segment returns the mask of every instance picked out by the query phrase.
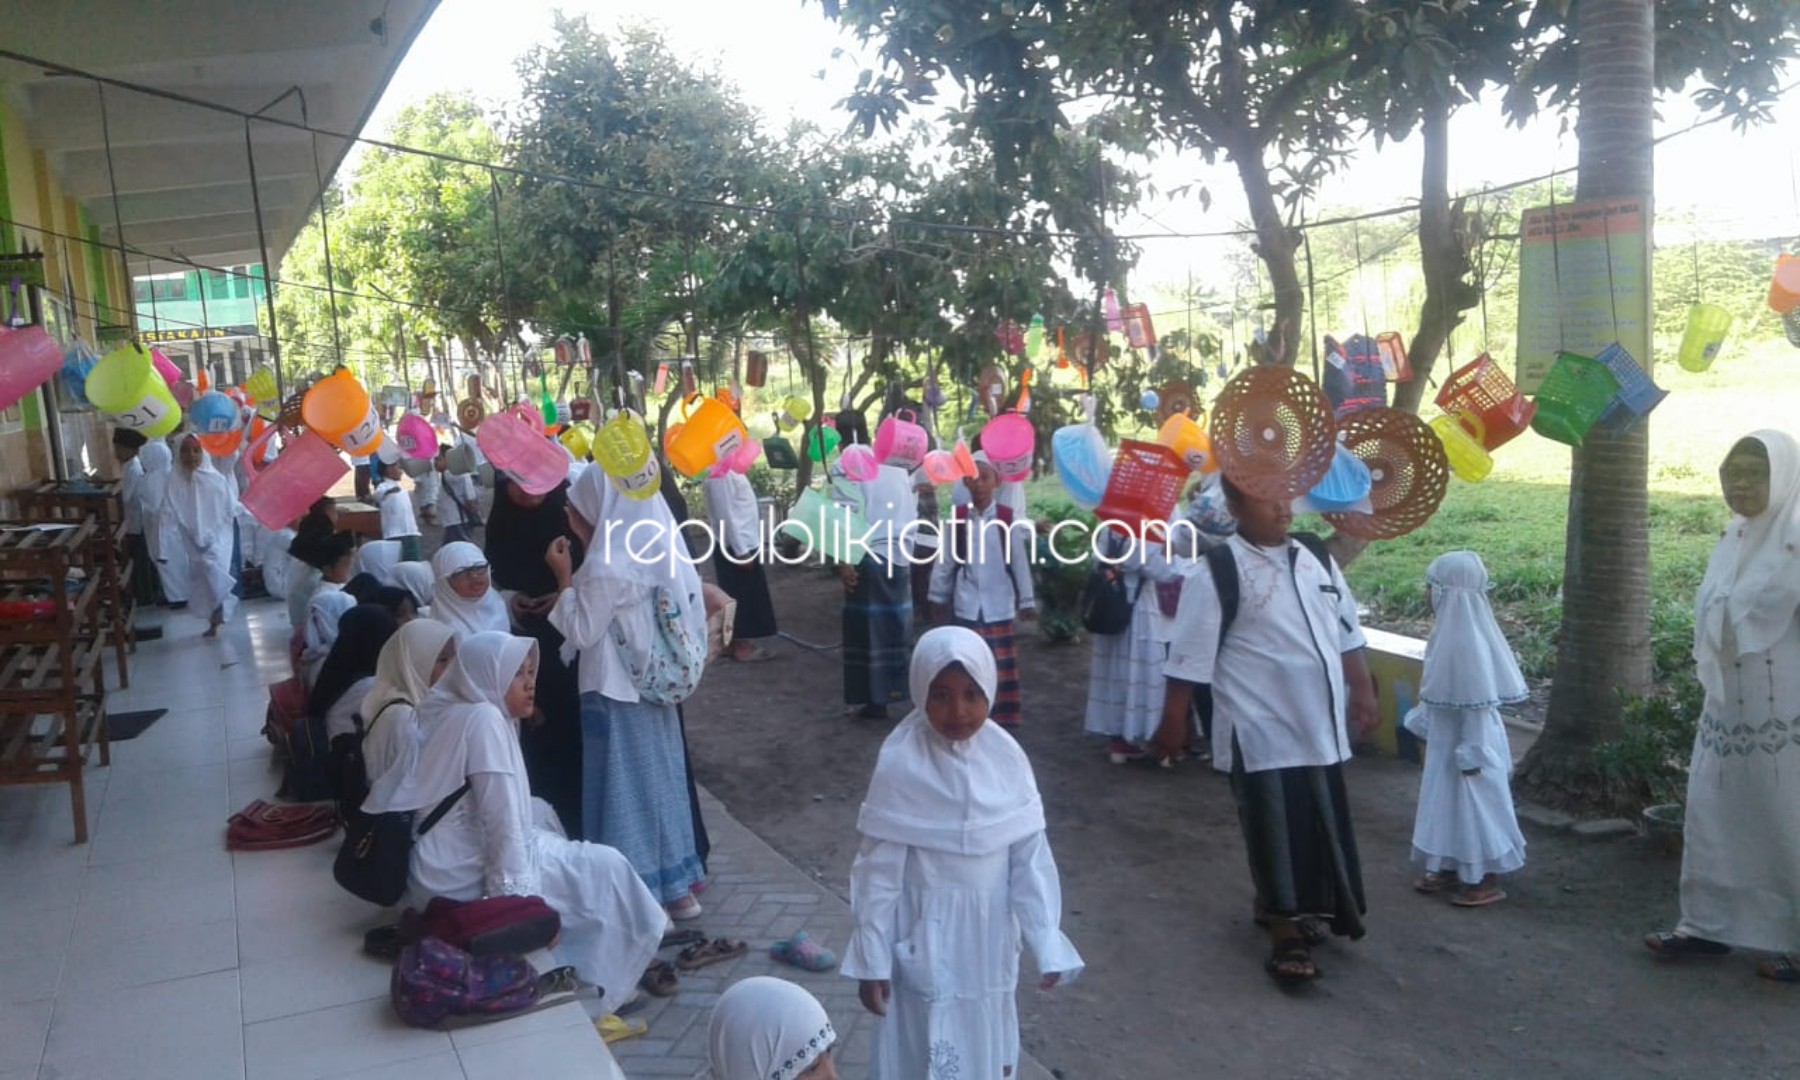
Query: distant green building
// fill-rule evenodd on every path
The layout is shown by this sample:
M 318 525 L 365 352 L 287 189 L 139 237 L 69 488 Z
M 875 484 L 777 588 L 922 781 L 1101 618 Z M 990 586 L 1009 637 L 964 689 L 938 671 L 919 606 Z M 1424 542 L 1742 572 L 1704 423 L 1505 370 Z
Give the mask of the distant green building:
M 221 269 L 201 270 L 138 277 L 133 280 L 133 299 L 142 341 L 158 344 L 162 351 L 191 374 L 201 365 L 219 385 L 240 385 L 264 360 L 268 347 L 258 331 L 258 316 L 264 309 L 266 290 L 263 266 L 258 263 Z

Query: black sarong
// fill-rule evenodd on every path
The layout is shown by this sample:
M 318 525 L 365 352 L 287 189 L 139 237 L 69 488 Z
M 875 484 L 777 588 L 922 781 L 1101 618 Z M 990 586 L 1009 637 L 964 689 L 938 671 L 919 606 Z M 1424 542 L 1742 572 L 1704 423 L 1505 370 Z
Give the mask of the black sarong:
M 1366 909 L 1359 862 L 1340 765 L 1296 767 L 1247 773 L 1234 739 L 1231 785 L 1236 802 L 1260 910 L 1278 917 L 1317 916 L 1328 921 L 1333 934 L 1359 940 L 1366 932 L 1361 918 Z
M 737 602 L 732 638 L 754 639 L 774 636 L 777 632 L 777 624 L 764 568 L 758 560 L 741 561 L 727 556 L 722 545 L 714 552 L 715 577 L 720 588 Z

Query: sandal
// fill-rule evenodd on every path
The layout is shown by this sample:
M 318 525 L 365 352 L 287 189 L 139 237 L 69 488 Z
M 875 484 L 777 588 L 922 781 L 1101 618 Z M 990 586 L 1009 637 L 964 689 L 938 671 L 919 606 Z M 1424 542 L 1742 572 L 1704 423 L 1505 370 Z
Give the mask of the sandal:
M 606 1044 L 611 1044 L 647 1034 L 648 1023 L 640 1019 L 626 1019 L 609 1012 L 594 1022 L 594 1026 Z
M 1451 871 L 1429 871 L 1414 881 L 1413 887 L 1416 892 L 1426 895 L 1434 895 L 1446 891 L 1458 883 L 1457 875 Z
M 692 972 L 713 964 L 727 961 L 746 955 L 749 946 L 743 941 L 724 938 L 718 938 L 690 946 L 679 953 L 675 965 L 681 971 Z
M 1800 983 L 1800 966 L 1789 955 L 1779 954 L 1758 963 L 1756 971 L 1760 977 L 1779 983 Z
M 1643 939 L 1644 946 L 1660 957 L 1669 959 L 1690 958 L 1714 958 L 1728 955 L 1732 950 L 1730 946 L 1722 943 L 1673 932 L 1658 932 L 1645 935 Z
M 1507 894 L 1496 884 L 1483 883 L 1463 887 L 1451 897 L 1449 902 L 1454 906 L 1472 908 L 1487 906 L 1505 900 Z
M 1301 985 L 1317 979 L 1321 974 L 1306 944 L 1297 937 L 1274 943 L 1269 957 L 1265 962 L 1265 970 L 1277 983 L 1285 985 Z
M 1313 947 L 1326 943 L 1330 936 L 1329 926 L 1325 920 L 1317 916 L 1308 915 L 1295 917 L 1290 920 L 1299 940 L 1309 947 Z M 1274 919 L 1258 904 L 1253 906 L 1253 924 L 1260 928 L 1269 929 Z
M 671 931 L 663 936 L 658 947 L 659 950 L 675 947 L 682 947 L 703 942 L 707 939 L 702 931 L 690 928 Z
M 675 968 L 665 961 L 655 959 L 645 971 L 638 984 L 644 991 L 656 997 L 671 997 L 678 991 L 678 979 Z
M 799 931 L 790 938 L 776 943 L 770 947 L 770 955 L 776 960 L 815 973 L 827 971 L 836 966 L 838 961 L 834 953 L 811 939 L 806 931 Z

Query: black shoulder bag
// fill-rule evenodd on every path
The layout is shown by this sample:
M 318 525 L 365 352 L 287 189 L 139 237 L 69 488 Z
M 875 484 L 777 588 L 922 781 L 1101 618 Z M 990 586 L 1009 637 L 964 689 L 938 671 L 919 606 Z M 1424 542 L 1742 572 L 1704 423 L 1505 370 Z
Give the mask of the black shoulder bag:
M 410 864 L 410 853 L 417 839 L 430 831 L 471 788 L 466 782 L 436 805 L 414 831 L 415 811 L 394 811 L 372 814 L 357 809 L 345 819 L 343 843 L 334 861 L 333 874 L 338 884 L 357 897 L 383 907 L 395 906 L 405 894 Z

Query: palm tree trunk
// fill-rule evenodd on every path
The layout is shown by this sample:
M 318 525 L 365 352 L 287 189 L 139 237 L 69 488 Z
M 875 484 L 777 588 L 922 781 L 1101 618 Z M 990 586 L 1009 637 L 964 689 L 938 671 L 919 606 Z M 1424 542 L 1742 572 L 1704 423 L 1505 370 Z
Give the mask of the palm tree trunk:
M 1621 436 L 1595 431 L 1573 455 L 1566 543 L 1562 615 L 1554 682 L 1544 733 L 1523 764 L 1520 781 L 1536 797 L 1563 801 L 1589 799 L 1597 795 L 1591 750 L 1618 734 L 1621 716 L 1619 691 L 1642 692 L 1651 684 L 1649 612 L 1646 424 L 1640 423 Z M 1653 175 L 1652 156 L 1654 13 L 1652 0 L 1579 0 L 1577 11 L 1580 152 L 1578 197 L 1583 200 L 1625 196 L 1651 196 Z M 1649 281 L 1642 282 L 1647 310 Z

